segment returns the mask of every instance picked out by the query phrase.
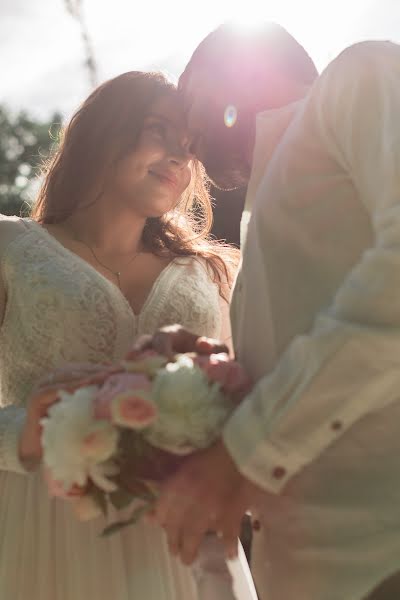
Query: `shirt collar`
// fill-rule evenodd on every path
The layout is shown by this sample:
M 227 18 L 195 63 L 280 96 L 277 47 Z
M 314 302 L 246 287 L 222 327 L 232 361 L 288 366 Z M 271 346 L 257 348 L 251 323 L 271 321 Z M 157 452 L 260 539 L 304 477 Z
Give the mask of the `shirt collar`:
M 256 132 L 251 171 L 241 223 L 241 245 L 244 244 L 247 227 L 251 213 L 251 208 L 254 197 L 271 158 L 287 128 L 304 101 L 304 97 L 284 106 L 275 109 L 271 109 L 257 114 L 256 119 Z

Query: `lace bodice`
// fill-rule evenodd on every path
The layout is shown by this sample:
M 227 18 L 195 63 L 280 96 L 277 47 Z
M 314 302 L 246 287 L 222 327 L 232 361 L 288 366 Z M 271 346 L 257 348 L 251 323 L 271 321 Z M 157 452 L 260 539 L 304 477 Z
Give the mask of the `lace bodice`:
M 196 333 L 216 337 L 220 336 L 221 318 L 217 285 L 210 280 L 204 261 L 190 257 L 177 258 L 164 269 L 157 279 L 140 313 L 136 316 L 121 291 L 85 261 L 67 249 L 42 227 L 30 219 L 19 221 L 19 231 L 8 245 L 3 256 L 2 271 L 8 297 L 5 318 L 0 330 L 0 404 L 11 408 L 0 410 L 0 469 L 19 470 L 15 453 L 15 433 L 23 419 L 23 406 L 35 382 L 49 370 L 71 361 L 98 362 L 120 359 L 126 353 L 137 335 L 154 332 L 158 327 L 178 322 Z

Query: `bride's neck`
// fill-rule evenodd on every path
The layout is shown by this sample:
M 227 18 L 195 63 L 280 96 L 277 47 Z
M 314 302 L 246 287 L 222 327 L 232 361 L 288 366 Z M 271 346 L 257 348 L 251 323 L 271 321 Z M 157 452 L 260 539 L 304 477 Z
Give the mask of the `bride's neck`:
M 62 223 L 63 230 L 74 239 L 85 243 L 93 248 L 100 250 L 102 254 L 119 255 L 123 255 L 137 252 L 141 250 L 142 246 L 142 235 L 146 220 L 142 218 L 137 217 L 130 212 L 128 214 L 118 209 L 114 212 L 112 210 L 90 209 L 91 208 L 77 211 Z

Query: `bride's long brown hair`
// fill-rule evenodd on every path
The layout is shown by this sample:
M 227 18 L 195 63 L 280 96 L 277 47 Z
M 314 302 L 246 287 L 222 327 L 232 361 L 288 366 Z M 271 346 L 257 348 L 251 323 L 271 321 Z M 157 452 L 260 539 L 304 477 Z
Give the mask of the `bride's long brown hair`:
M 31 213 L 33 219 L 43 224 L 60 223 L 70 216 L 98 183 L 99 173 L 103 173 L 115 166 L 115 160 L 110 165 L 110 147 L 117 149 L 117 161 L 136 147 L 148 108 L 161 96 L 167 94 L 178 94 L 175 86 L 159 73 L 133 72 L 125 73 L 102 84 L 91 94 L 73 116 L 70 122 L 60 135 L 59 144 L 43 168 L 44 180 Z M 221 242 L 211 239 L 212 211 L 208 185 L 202 165 L 194 160 L 191 183 L 174 209 L 159 218 L 148 218 L 143 233 L 143 243 L 146 249 L 158 255 L 193 256 L 205 259 L 214 280 L 218 283 L 221 295 L 225 297 L 224 282 L 230 284 L 238 261 L 238 250 Z

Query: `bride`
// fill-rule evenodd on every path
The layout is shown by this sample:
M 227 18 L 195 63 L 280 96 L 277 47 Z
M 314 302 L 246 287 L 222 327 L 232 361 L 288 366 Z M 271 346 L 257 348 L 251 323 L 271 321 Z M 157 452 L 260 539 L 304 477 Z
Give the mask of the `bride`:
M 161 326 L 178 322 L 194 331 L 229 342 L 227 299 L 236 258 L 234 249 L 209 240 L 210 202 L 203 180 L 201 167 L 192 156 L 176 89 L 160 75 L 130 72 L 107 82 L 94 91 L 73 116 L 49 165 L 30 219 L 0 218 L 0 565 L 0 599 L 9 600 L 198 600 L 193 571 L 170 556 L 162 529 L 144 522 L 105 539 L 98 536 L 104 525 L 101 519 L 83 523 L 74 518 L 67 503 L 49 498 L 40 471 L 40 416 L 45 409 L 46 397 L 33 392 L 38 381 L 49 372 L 73 362 L 97 363 L 122 359 L 138 334 L 151 334 Z

